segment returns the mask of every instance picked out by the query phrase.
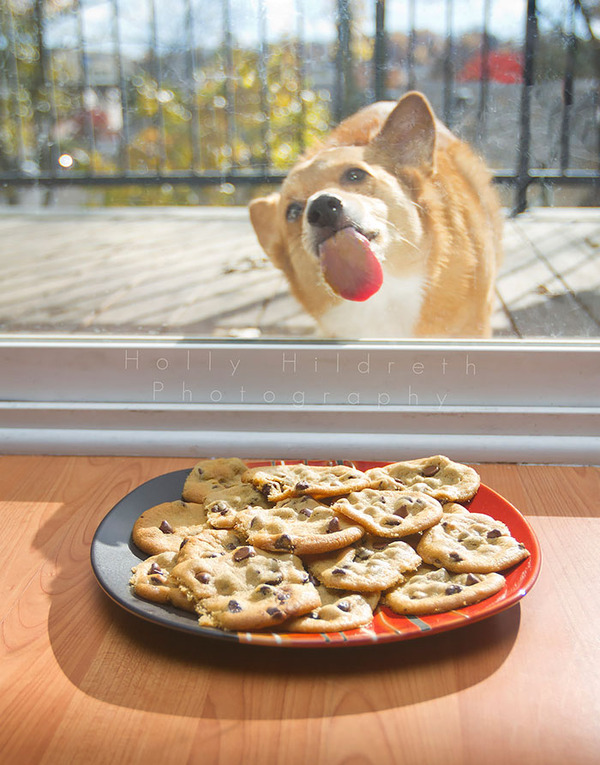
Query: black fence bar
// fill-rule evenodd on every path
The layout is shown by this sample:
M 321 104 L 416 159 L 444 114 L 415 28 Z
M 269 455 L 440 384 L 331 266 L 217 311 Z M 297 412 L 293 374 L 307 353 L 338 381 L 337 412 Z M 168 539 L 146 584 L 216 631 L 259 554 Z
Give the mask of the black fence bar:
M 515 205 L 513 211 L 514 215 L 522 213 L 527 208 L 527 192 L 530 185 L 531 116 L 532 91 L 534 83 L 534 65 L 538 30 L 536 0 L 527 0 L 527 8 L 523 73 L 523 81 L 521 98 L 520 125 Z
M 407 56 L 407 89 L 412 91 L 416 87 L 415 64 L 416 34 L 416 0 L 409 0 L 408 7 L 408 16 L 409 32 Z
M 159 186 L 165 184 L 194 186 L 199 188 L 224 184 L 262 185 L 279 184 L 286 178 L 284 171 L 259 173 L 252 171 L 238 171 L 211 173 L 170 172 L 166 174 L 131 175 L 97 174 L 91 179 L 86 176 L 60 175 L 43 175 L 29 176 L 5 174 L 0 180 L 0 184 L 6 184 L 10 186 L 100 186 L 121 186 L 126 185 Z M 561 172 L 544 169 L 530 169 L 525 180 L 526 187 L 540 183 L 549 186 L 596 186 L 600 189 L 600 174 L 595 170 L 585 170 Z M 525 182 L 510 170 L 495 171 L 493 181 L 500 185 L 518 187 Z
M 156 4 L 155 0 L 148 0 L 150 19 L 148 56 L 150 63 L 150 70 L 156 91 L 156 113 L 154 122 L 158 133 L 158 139 L 156 149 L 156 167 L 159 174 L 163 173 L 167 162 L 166 149 L 166 134 L 163 105 L 161 96 L 162 86 L 162 72 L 161 61 L 158 48 L 158 29 L 156 15 Z
M 258 28 L 259 48 L 257 61 L 259 86 L 259 106 L 260 110 L 262 149 L 259 165 L 266 171 L 271 165 L 271 155 L 269 135 L 269 121 L 270 111 L 268 87 L 268 62 L 269 58 L 267 32 L 267 17 L 265 0 L 259 0 L 258 7 Z
M 191 149 L 191 160 L 192 170 L 197 170 L 200 166 L 199 148 L 200 144 L 200 119 L 196 83 L 196 72 L 197 68 L 195 40 L 194 36 L 195 20 L 191 0 L 185 0 L 184 8 L 186 36 L 186 75 L 187 95 L 191 117 L 189 121 L 189 138 Z
M 299 112 L 298 123 L 296 132 L 297 136 L 299 153 L 303 153 L 306 147 L 305 143 L 306 115 L 304 96 L 304 92 L 306 84 L 305 59 L 305 36 L 304 21 L 305 17 L 303 4 L 303 0 L 296 0 L 295 8 L 296 10 L 296 34 L 295 57 L 297 73 L 296 74 L 296 81 L 297 93 L 299 101 Z
M 82 75 L 82 79 L 83 87 L 80 92 L 80 101 L 84 124 L 84 131 L 89 155 L 91 160 L 89 164 L 90 174 L 94 174 L 95 155 L 96 153 L 95 138 L 93 122 L 93 114 L 92 110 L 87 108 L 86 98 L 91 91 L 87 48 L 84 31 L 83 16 L 83 12 L 81 0 L 76 0 L 74 7 L 74 12 L 76 16 L 78 44 L 79 58 Z
M 131 135 L 129 120 L 129 114 L 127 92 L 127 87 L 123 63 L 122 46 L 119 22 L 120 21 L 119 0 L 110 0 L 111 4 L 111 29 L 114 49 L 113 53 L 115 60 L 120 103 L 122 124 L 119 136 L 119 168 L 122 173 L 126 172 L 130 169 L 129 154 L 130 139 Z
M 237 164 L 236 151 L 236 142 L 237 132 L 235 122 L 235 75 L 233 51 L 233 42 L 231 0 L 222 0 L 222 48 L 223 52 L 224 96 L 225 101 L 224 110 L 226 122 L 225 134 L 226 138 L 226 145 L 229 151 L 229 165 L 234 168 Z
M 481 58 L 481 74 L 479 92 L 479 99 L 477 117 L 477 136 L 479 144 L 481 144 L 486 134 L 486 121 L 488 110 L 488 105 L 490 70 L 489 64 L 490 50 L 490 39 L 489 28 L 491 9 L 491 0 L 484 0 L 484 7 L 482 33 Z
M 443 95 L 443 119 L 446 125 L 452 129 L 453 125 L 453 94 L 454 72 L 454 44 L 453 27 L 454 5 L 453 0 L 446 0 L 446 36 L 444 60 Z
M 14 24 L 12 5 L 6 2 L 3 6 L 2 12 L 3 30 L 7 45 L 4 53 L 6 62 L 6 84 L 12 97 L 8 100 L 6 111 L 7 115 L 12 111 L 16 118 L 16 162 L 19 167 L 23 167 L 27 156 L 25 148 L 24 129 L 24 122 L 20 100 L 21 96 L 21 87 L 17 62 L 16 38 Z
M 563 78 L 563 98 L 560 143 L 560 169 L 565 170 L 569 167 L 570 157 L 570 137 L 571 115 L 574 97 L 574 80 L 576 45 L 576 39 L 574 31 L 574 4 L 571 0 L 568 8 L 566 29 L 564 33 L 566 50 L 565 57 L 565 66 Z
M 386 100 L 386 72 L 387 52 L 386 48 L 387 42 L 385 22 L 385 0 L 376 0 L 375 7 L 375 32 L 373 62 L 373 88 L 375 101 Z

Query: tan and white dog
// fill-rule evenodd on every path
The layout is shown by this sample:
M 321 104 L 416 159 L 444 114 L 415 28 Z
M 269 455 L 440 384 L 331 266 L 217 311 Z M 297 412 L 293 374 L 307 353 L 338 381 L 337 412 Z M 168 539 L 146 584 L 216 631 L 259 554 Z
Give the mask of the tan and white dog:
M 414 91 L 395 102 L 377 102 L 346 119 L 316 148 L 302 156 L 289 173 L 279 192 L 250 202 L 250 217 L 260 244 L 275 265 L 285 273 L 293 295 L 316 320 L 324 336 L 342 338 L 489 337 L 496 273 L 501 257 L 502 228 L 500 206 L 487 169 L 469 148 L 436 119 L 426 97 Z

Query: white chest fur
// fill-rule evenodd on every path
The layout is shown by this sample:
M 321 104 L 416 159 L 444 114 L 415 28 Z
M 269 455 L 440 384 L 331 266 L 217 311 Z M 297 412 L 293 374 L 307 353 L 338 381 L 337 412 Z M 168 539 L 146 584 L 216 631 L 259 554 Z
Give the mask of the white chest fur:
M 424 279 L 421 275 L 402 278 L 386 275 L 382 286 L 378 292 L 364 302 L 344 301 L 321 316 L 319 323 L 324 334 L 330 337 L 351 339 L 356 338 L 366 339 L 391 338 L 409 338 L 414 336 L 414 329 L 419 316 L 423 299 Z

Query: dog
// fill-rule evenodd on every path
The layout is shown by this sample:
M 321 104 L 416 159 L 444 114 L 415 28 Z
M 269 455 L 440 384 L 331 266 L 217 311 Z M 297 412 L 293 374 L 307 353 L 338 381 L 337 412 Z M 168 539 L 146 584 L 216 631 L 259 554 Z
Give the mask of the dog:
M 293 295 L 316 321 L 324 338 L 363 338 L 490 337 L 496 273 L 501 260 L 502 220 L 500 204 L 487 168 L 467 144 L 456 137 L 436 117 L 425 95 L 415 91 L 406 94 L 397 102 L 376 102 L 344 120 L 318 146 L 301 156 L 286 177 L 279 191 L 249 202 L 249 216 L 261 248 L 286 277 Z

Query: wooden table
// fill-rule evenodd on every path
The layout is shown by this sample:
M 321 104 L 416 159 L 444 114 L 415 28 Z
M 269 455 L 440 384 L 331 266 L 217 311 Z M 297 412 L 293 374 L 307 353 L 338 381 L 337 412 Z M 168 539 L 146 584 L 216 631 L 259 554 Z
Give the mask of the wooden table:
M 371 647 L 289 650 L 231 644 L 178 633 L 140 620 L 113 603 L 98 587 L 89 564 L 90 544 L 99 521 L 121 497 L 150 477 L 192 465 L 195 460 L 132 458 L 34 457 L 0 457 L 0 533 L 1 566 L 0 761 L 4 764 L 122 763 L 323 764 L 331 765 L 396 764 L 576 765 L 600 762 L 600 566 L 600 468 L 497 465 L 479 465 L 483 481 L 515 504 L 529 519 L 543 548 L 542 570 L 537 583 L 519 605 L 489 619 L 458 630 L 416 640 Z

